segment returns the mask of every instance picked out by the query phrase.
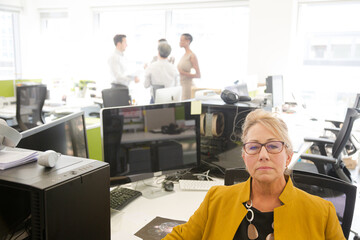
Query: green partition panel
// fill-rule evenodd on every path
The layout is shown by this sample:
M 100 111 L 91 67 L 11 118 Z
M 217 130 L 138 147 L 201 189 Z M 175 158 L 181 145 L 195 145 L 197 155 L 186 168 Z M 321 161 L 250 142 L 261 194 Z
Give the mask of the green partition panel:
M 15 96 L 14 87 L 14 80 L 0 80 L 0 96 L 5 97 L 13 97 Z
M 17 79 L 16 81 L 15 79 L 15 84 L 22 83 L 37 83 L 41 84 L 42 83 L 42 79 Z
M 88 150 L 89 152 L 89 158 L 92 159 L 103 161 L 102 156 L 101 134 L 100 130 L 100 127 L 101 126 L 85 130 L 87 131 Z

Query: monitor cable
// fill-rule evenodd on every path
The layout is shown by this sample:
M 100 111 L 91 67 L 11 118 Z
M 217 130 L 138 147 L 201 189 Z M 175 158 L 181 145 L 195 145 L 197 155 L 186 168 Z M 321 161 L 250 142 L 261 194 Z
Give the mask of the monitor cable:
M 354 240 L 360 240 L 360 238 L 357 232 L 356 232 L 352 230 L 349 231 L 351 232 L 355 235 L 353 239 Z
M 209 176 L 210 170 L 208 170 L 202 173 L 198 173 L 192 174 L 195 176 L 200 180 L 205 180 L 206 178 L 206 181 L 213 181 L 213 178 Z
M 241 142 L 241 135 L 240 137 L 238 132 L 237 134 L 237 129 L 239 129 L 241 134 L 242 128 L 242 126 L 245 120 L 245 117 L 247 116 L 242 117 L 241 118 L 242 114 L 248 113 L 254 110 L 255 109 L 251 109 L 240 111 L 239 113 L 239 107 L 237 107 L 236 110 L 236 114 L 234 118 L 233 125 L 233 129 L 231 134 L 230 135 L 230 140 L 235 143 Z

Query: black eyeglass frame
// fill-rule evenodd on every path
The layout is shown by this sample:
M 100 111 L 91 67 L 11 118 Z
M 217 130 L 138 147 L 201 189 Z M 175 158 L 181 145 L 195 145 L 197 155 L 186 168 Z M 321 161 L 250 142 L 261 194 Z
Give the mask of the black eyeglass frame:
M 287 147 L 289 146 L 284 142 L 282 141 L 270 141 L 268 142 L 263 144 L 256 142 L 248 142 L 244 144 L 243 143 L 243 148 L 245 152 L 249 155 L 255 155 L 259 153 L 260 153 L 260 152 L 263 146 L 264 148 L 265 146 L 266 151 L 271 154 L 277 154 L 281 152 L 284 148 L 284 146 Z M 283 144 L 282 145 L 281 149 L 277 152 L 276 153 L 272 152 L 271 153 L 267 147 L 267 146 L 269 143 L 273 143 L 276 142 Z M 255 153 L 248 153 L 246 150 L 246 145 L 248 144 L 258 144 L 260 146 L 257 152 Z

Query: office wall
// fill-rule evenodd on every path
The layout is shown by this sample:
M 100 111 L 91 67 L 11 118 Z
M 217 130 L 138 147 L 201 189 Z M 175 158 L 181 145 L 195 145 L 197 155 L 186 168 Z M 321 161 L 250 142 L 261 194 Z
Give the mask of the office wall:
M 291 52 L 291 41 L 294 36 L 296 28 L 297 5 L 297 1 L 293 0 L 274 0 L 270 1 L 258 0 L 249 0 L 250 8 L 249 44 L 248 59 L 248 71 L 249 75 L 257 75 L 259 82 L 265 82 L 266 77 L 270 75 L 284 75 L 285 82 L 286 84 L 286 76 L 291 68 L 290 56 Z
M 20 7 L 22 6 L 22 2 L 24 1 L 18 0 L 0 0 L 0 6 L 3 7 L 7 8 L 8 7 Z

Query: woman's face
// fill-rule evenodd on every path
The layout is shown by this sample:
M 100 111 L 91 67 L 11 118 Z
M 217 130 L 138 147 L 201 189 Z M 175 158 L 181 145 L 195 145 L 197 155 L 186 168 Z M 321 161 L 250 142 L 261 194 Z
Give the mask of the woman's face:
M 179 45 L 180 47 L 184 47 L 188 45 L 189 44 L 189 40 L 186 39 L 185 36 L 181 36 Z
M 290 155 L 287 154 L 286 148 L 284 145 L 281 152 L 274 154 L 268 153 L 264 146 L 260 148 L 260 152 L 254 155 L 250 155 L 243 150 L 242 156 L 249 172 L 252 177 L 256 180 L 263 183 L 269 183 L 273 182 L 282 178 L 284 173 L 285 168 L 287 167 L 291 160 L 292 154 Z M 249 129 L 248 133 L 246 137 L 246 143 L 251 142 L 256 142 L 262 144 L 267 143 L 271 141 L 282 141 L 282 139 L 278 139 L 274 134 L 261 124 L 257 123 Z

